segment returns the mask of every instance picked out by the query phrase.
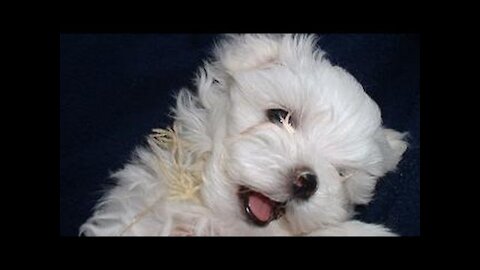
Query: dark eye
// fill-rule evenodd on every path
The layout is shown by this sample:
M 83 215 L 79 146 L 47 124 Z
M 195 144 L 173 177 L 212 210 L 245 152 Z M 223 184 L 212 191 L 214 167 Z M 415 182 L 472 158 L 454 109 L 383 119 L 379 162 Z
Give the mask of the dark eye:
M 268 109 L 266 113 L 269 120 L 271 122 L 275 124 L 280 125 L 284 124 L 284 123 L 286 120 L 289 125 L 292 125 L 292 121 L 289 112 L 288 112 L 283 109 L 275 108 L 277 109 Z
M 337 171 L 340 177 L 343 178 L 349 178 L 353 173 L 352 171 L 346 168 L 337 168 Z

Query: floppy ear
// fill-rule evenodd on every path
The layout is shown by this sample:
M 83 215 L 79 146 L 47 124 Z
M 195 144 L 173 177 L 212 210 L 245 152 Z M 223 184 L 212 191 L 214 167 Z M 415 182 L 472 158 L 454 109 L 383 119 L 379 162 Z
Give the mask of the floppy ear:
M 401 133 L 391 129 L 381 128 L 376 135 L 376 141 L 379 147 L 381 157 L 381 162 L 377 163 L 374 170 L 370 172 L 360 171 L 355 172 L 352 177 L 346 180 L 345 186 L 348 197 L 353 204 L 366 204 L 371 200 L 378 178 L 382 176 L 386 173 L 395 169 L 403 154 L 407 148 L 408 144 L 405 140 L 407 133 Z
M 408 133 L 401 133 L 392 129 L 383 128 L 382 132 L 386 142 L 385 144 L 380 144 L 381 148 L 384 158 L 384 173 L 390 171 L 395 170 L 397 165 L 401 159 L 403 154 L 407 150 L 408 144 L 405 139 Z
M 274 64 L 278 61 L 280 45 L 283 35 L 278 35 L 271 34 L 267 35 L 253 34 L 245 34 L 241 35 L 225 35 L 221 42 L 216 45 L 214 52 L 215 57 L 220 64 L 224 67 L 228 74 L 232 74 L 239 71 L 265 67 Z

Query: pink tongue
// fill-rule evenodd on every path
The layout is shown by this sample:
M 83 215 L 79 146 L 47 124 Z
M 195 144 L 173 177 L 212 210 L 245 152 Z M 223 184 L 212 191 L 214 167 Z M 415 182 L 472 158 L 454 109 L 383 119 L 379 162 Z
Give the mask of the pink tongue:
M 255 193 L 250 194 L 248 201 L 248 206 L 252 213 L 258 219 L 263 222 L 265 222 L 269 220 L 272 215 L 272 204 L 271 200 L 264 196 L 259 193 Z

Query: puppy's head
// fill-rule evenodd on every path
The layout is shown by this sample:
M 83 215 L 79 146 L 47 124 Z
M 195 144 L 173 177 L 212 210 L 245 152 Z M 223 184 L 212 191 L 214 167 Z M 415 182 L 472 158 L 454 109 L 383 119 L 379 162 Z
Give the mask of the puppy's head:
M 216 48 L 214 60 L 206 65 L 198 80 L 199 99 L 204 117 L 195 122 L 207 136 L 202 142 L 211 154 L 205 169 L 205 182 L 202 192 L 204 203 L 225 220 L 247 224 L 253 230 L 260 230 L 276 223 L 281 224 L 294 233 L 303 233 L 345 220 L 351 215 L 352 205 L 369 203 L 377 179 L 395 168 L 406 148 L 402 134 L 382 127 L 380 110 L 374 101 L 370 99 L 358 82 L 342 68 L 334 66 L 325 58 L 323 52 L 315 48 L 315 37 L 311 35 L 238 35 L 226 37 Z

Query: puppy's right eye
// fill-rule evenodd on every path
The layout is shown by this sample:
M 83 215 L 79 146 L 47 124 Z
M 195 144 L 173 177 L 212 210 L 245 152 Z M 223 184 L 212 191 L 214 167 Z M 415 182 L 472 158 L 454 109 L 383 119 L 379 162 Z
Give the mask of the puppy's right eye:
M 338 167 L 340 168 L 336 168 L 339 176 L 340 176 L 341 179 L 348 179 L 351 175 L 352 177 L 353 173 L 352 170 L 346 169 L 348 168 Z
M 286 120 L 289 125 L 292 125 L 289 113 L 286 111 L 282 109 L 277 108 L 275 109 L 268 109 L 266 113 L 269 120 L 272 123 L 279 125 L 285 124 L 285 122 Z

